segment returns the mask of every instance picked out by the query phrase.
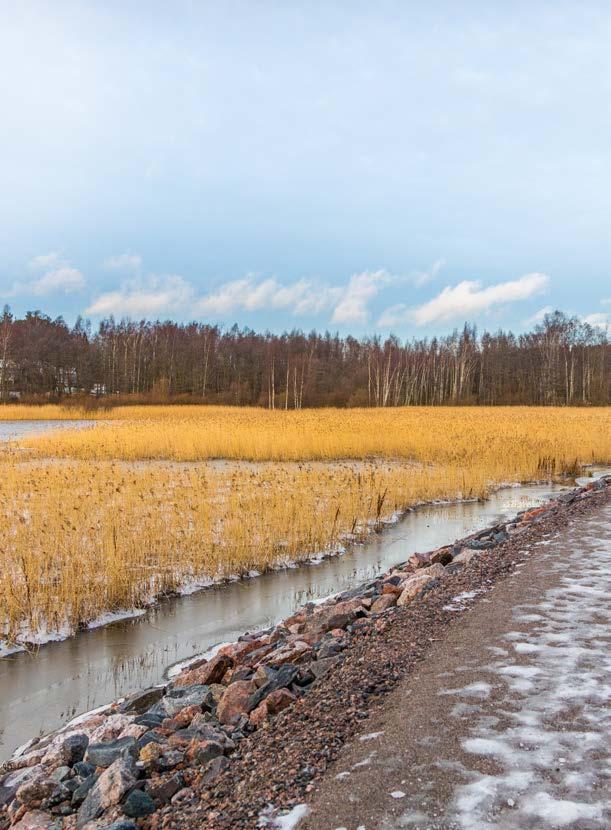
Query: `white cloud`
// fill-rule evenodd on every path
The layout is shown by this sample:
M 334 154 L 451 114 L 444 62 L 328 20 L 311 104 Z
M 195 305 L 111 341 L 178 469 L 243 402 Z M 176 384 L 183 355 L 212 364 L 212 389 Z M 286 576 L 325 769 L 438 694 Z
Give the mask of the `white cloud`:
M 598 313 L 592 313 L 581 318 L 582 322 L 590 325 L 596 328 L 607 329 L 609 326 L 609 314 L 602 312 L 603 313 L 596 312 Z
M 61 264 L 63 264 L 61 255 L 57 252 L 50 252 L 50 253 L 37 256 L 30 260 L 28 264 L 29 268 L 34 271 L 48 269 L 59 266 Z
M 411 318 L 411 310 L 405 303 L 398 303 L 389 307 L 382 312 L 378 320 L 378 325 L 384 328 L 388 328 L 409 322 Z
M 524 320 L 524 325 L 529 326 L 533 326 L 542 322 L 547 314 L 551 314 L 554 310 L 552 306 L 546 305 L 540 309 L 531 316 Z
M 487 311 L 496 306 L 527 299 L 544 292 L 549 283 L 549 276 L 539 273 L 531 273 L 514 280 L 501 283 L 483 288 L 479 281 L 464 281 L 453 287 L 448 286 L 438 295 L 428 302 L 407 311 L 408 318 L 418 325 L 426 325 L 432 323 L 466 319 Z
M 81 271 L 74 267 L 57 252 L 52 252 L 35 257 L 28 262 L 28 269 L 36 272 L 45 271 L 41 275 L 26 282 L 15 282 L 9 292 L 4 294 L 5 297 L 13 297 L 21 294 L 39 296 L 43 296 L 59 292 L 68 294 L 80 291 L 85 287 L 86 280 Z
M 130 272 L 137 272 L 140 270 L 142 263 L 142 259 L 139 255 L 133 254 L 126 253 L 109 257 L 103 262 L 102 267 L 107 270 Z
M 36 296 L 40 296 L 60 291 L 67 294 L 79 291 L 83 289 L 85 285 L 85 277 L 79 270 L 69 266 L 65 266 L 47 272 L 35 281 L 24 286 L 24 290 L 28 291 Z
M 346 289 L 316 284 L 309 280 L 303 279 L 290 284 L 282 284 L 274 278 L 268 278 L 258 281 L 255 275 L 247 275 L 245 278 L 225 283 L 214 292 L 202 297 L 197 304 L 198 311 L 205 314 L 224 314 L 238 310 L 255 311 L 265 309 L 288 310 L 295 315 L 318 314 L 325 310 L 332 308 L 337 304 Z
M 413 283 L 415 285 L 419 287 L 428 283 L 435 279 L 445 264 L 445 260 L 442 258 L 436 260 L 428 271 L 417 271 L 410 274 L 410 279 Z
M 366 323 L 369 315 L 368 306 L 369 302 L 378 294 L 382 285 L 389 282 L 391 278 L 384 270 L 373 272 L 364 272 L 351 277 L 334 310 L 332 321 L 340 324 L 349 322 L 360 323 Z
M 137 316 L 160 315 L 185 309 L 192 303 L 194 295 L 193 287 L 180 276 L 174 275 L 157 276 L 153 275 L 145 281 L 133 281 L 125 284 L 118 290 L 103 293 L 86 309 L 86 313 L 97 315 L 132 315 Z
M 198 315 L 222 318 L 236 311 L 284 310 L 294 315 L 315 315 L 332 310 L 332 322 L 341 324 L 350 322 L 363 323 L 368 319 L 368 303 L 391 278 L 385 271 L 355 273 L 345 285 L 331 286 L 304 279 L 284 284 L 273 277 L 261 278 L 253 274 L 223 284 L 214 291 L 199 297 L 193 286 L 180 276 L 151 277 L 144 281 L 139 279 L 127 281 L 117 289 L 103 293 L 86 309 L 87 313 L 97 315 L 151 315 L 182 311 Z

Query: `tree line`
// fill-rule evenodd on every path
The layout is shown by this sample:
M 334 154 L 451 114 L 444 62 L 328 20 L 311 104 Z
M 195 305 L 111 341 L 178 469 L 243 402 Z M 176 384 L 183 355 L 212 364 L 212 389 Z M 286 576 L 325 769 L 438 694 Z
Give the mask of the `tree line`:
M 196 402 L 292 409 L 323 406 L 484 405 L 608 405 L 610 389 L 608 333 L 558 311 L 547 315 L 532 331 L 518 335 L 502 331 L 479 334 L 468 324 L 450 335 L 402 342 L 394 336 L 364 338 L 295 330 L 281 334 L 261 333 L 236 326 L 228 329 L 196 322 L 185 324 L 167 321 L 102 320 L 96 329 L 80 318 L 71 327 L 61 318 L 54 319 L 36 310 L 19 319 L 6 306 L 0 320 L 0 401 L 85 401 L 91 406 L 138 402 Z

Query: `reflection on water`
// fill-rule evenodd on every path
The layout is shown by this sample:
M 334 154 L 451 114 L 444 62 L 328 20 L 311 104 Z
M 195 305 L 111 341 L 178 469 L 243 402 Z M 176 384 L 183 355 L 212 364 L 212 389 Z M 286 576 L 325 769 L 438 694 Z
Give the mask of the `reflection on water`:
M 11 441 L 48 431 L 62 429 L 70 429 L 79 428 L 92 425 L 97 422 L 93 420 L 75 419 L 54 421 L 50 420 L 26 421 L 0 421 L 0 442 L 5 441 Z
M 36 734 L 51 731 L 78 713 L 92 709 L 132 691 L 159 682 L 171 665 L 203 651 L 216 643 L 234 640 L 245 631 L 264 627 L 291 614 L 299 606 L 370 579 L 417 551 L 429 550 L 508 517 L 525 507 L 546 501 L 562 488 L 543 485 L 500 490 L 488 502 L 433 506 L 417 510 L 364 545 L 356 545 L 345 554 L 319 563 L 272 573 L 166 601 L 143 616 L 86 632 L 72 639 L 44 647 L 35 655 L 17 654 L 0 661 L 0 760 L 9 756 L 14 748 Z

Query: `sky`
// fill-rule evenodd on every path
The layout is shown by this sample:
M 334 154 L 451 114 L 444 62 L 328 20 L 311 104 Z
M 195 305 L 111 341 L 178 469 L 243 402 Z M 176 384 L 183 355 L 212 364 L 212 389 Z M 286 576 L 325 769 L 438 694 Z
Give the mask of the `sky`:
M 556 307 L 604 328 L 611 312 L 611 5 L 607 2 L 435 2 L 335 0 L 171 1 L 141 0 L 21 0 L 0 4 L 0 300 L 19 314 L 36 309 L 72 322 L 81 314 L 95 323 L 105 316 L 193 320 L 277 331 L 314 328 L 358 336 L 392 332 L 405 339 L 446 333 L 468 321 L 480 328 L 525 330 Z

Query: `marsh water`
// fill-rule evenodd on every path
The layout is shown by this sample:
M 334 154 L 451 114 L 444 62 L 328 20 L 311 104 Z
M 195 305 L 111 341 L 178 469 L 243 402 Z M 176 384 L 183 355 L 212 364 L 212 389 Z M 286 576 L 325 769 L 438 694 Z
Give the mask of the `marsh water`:
M 25 421 L 0 421 L 0 441 L 13 441 L 33 435 L 54 430 L 86 427 L 97 423 L 93 420 L 71 419 L 57 421 L 47 420 Z
M 56 729 L 77 714 L 98 707 L 132 691 L 161 682 L 172 665 L 201 653 L 218 643 L 235 640 L 242 633 L 267 626 L 291 614 L 300 605 L 355 586 L 407 558 L 412 552 L 432 549 L 511 516 L 521 509 L 545 502 L 565 488 L 550 484 L 502 488 L 487 501 L 420 507 L 370 539 L 366 544 L 354 545 L 343 554 L 322 561 L 202 590 L 193 594 L 164 601 L 144 615 L 80 633 L 74 638 L 46 645 L 35 654 L 19 653 L 0 659 L 0 761 L 10 756 L 15 748 L 32 737 Z

